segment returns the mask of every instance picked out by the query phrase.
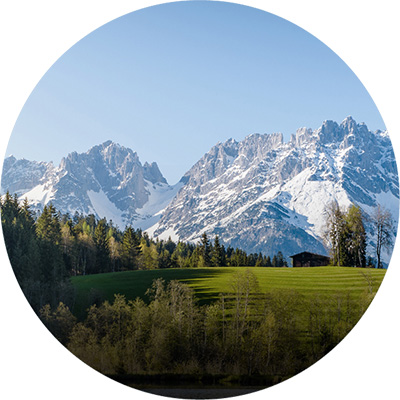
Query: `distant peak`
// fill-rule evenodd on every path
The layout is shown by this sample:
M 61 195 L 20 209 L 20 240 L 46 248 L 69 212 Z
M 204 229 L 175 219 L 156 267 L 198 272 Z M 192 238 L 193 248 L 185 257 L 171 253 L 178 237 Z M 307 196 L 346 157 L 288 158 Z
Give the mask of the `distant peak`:
M 342 123 L 345 122 L 356 122 L 351 115 L 347 116 L 342 122 Z
M 167 184 L 166 180 L 161 173 L 158 166 L 156 162 L 152 162 L 150 165 L 148 162 L 145 162 L 143 166 L 144 176 L 144 178 L 153 183 L 163 183 Z
M 127 148 L 123 146 L 118 143 L 112 141 L 112 140 L 108 140 L 98 145 L 96 145 L 91 148 L 87 151 L 87 153 L 91 153 L 93 151 L 99 151 L 103 154 L 108 154 L 115 151 L 122 151 L 135 154 L 130 148 Z
M 345 118 L 340 125 L 341 128 L 345 130 L 346 134 L 349 133 L 353 133 L 357 131 L 358 130 L 357 126 L 357 122 L 350 116 L 349 116 Z
M 16 161 L 16 159 L 13 154 L 11 154 L 5 158 L 5 162 L 6 160 L 10 162 L 11 161 Z
M 108 140 L 106 141 L 100 145 L 103 149 L 110 148 L 108 147 L 115 148 L 119 148 L 124 149 L 126 148 L 122 146 L 118 143 L 112 141 L 112 140 Z
M 342 121 L 340 125 L 343 126 L 345 126 L 352 127 L 357 125 L 357 122 L 350 116 L 347 117 Z

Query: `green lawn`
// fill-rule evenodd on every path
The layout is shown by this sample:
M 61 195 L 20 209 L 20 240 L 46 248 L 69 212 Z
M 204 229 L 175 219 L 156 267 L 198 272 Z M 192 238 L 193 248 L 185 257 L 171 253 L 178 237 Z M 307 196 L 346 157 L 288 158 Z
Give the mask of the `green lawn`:
M 127 299 L 134 299 L 140 297 L 147 301 L 145 294 L 154 279 L 162 278 L 166 281 L 177 280 L 188 284 L 193 288 L 201 304 L 209 303 L 218 297 L 221 292 L 227 293 L 231 291 L 231 284 L 234 274 L 246 267 L 225 267 L 221 268 L 177 269 L 119 272 L 75 277 L 71 279 L 76 291 L 76 301 L 74 309 L 74 313 L 80 317 L 84 316 L 86 308 L 95 300 L 113 300 L 115 294 L 125 295 Z M 290 289 L 295 290 L 306 300 L 317 295 L 321 298 L 331 298 L 340 293 L 349 293 L 353 299 L 357 299 L 371 285 L 374 292 L 378 289 L 385 274 L 385 270 L 338 267 L 290 268 L 262 268 L 250 267 L 251 271 L 256 275 L 262 292 Z

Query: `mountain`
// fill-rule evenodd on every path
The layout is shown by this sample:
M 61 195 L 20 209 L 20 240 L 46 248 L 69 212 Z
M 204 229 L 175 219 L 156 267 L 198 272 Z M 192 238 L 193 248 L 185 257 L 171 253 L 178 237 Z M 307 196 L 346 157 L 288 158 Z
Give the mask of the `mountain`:
M 154 224 L 161 216 L 160 212 L 170 201 L 181 185 L 170 186 L 162 175 L 156 163 L 142 165 L 137 154 L 131 150 L 110 141 L 93 147 L 85 153 L 80 154 L 73 152 L 61 160 L 60 165 L 56 168 L 52 163 L 48 163 L 24 160 L 17 160 L 12 156 L 6 158 L 4 162 L 1 186 L 3 194 L 7 190 L 23 198 L 27 197 L 34 208 L 40 210 L 51 201 L 60 212 L 73 214 L 77 212 L 85 214 L 94 213 L 97 217 L 110 219 L 122 229 L 128 224 L 145 229 Z
M 285 256 L 304 251 L 326 254 L 322 239 L 325 231 L 325 218 L 324 211 L 328 203 L 334 200 L 345 207 L 353 203 L 360 205 L 366 214 L 370 215 L 378 203 L 389 209 L 396 221 L 398 217 L 399 199 L 399 183 L 393 149 L 387 132 L 370 132 L 365 124 L 358 124 L 350 116 L 340 124 L 326 120 L 318 130 L 301 128 L 285 144 L 282 134 L 253 134 L 238 142 L 232 139 L 216 145 L 197 162 L 184 176 L 181 181 L 186 183 L 165 210 L 162 219 L 148 231 L 155 237 L 197 241 L 205 231 L 211 238 L 217 234 L 226 245 L 237 246 L 252 252 L 271 254 L 282 251 Z M 373 227 L 367 226 L 371 234 Z
M 142 165 L 137 154 L 131 150 L 109 141 L 94 147 L 82 154 L 71 153 L 56 167 L 51 163 L 15 159 L 11 156 L 5 159 L 2 178 L 2 194 L 7 190 L 23 198 L 27 197 L 37 210 L 51 201 L 61 212 L 92 214 L 110 219 L 122 229 L 128 224 L 144 229 L 153 237 L 197 242 L 205 231 L 212 240 L 217 233 L 224 244 L 242 248 L 248 252 L 261 252 L 272 255 L 280 251 L 286 256 L 303 251 L 326 254 L 322 239 L 325 231 L 325 207 L 335 199 L 344 208 L 353 203 L 360 205 L 366 215 L 370 215 L 378 203 L 390 210 L 397 224 L 399 205 L 399 180 L 393 149 L 387 132 L 371 132 L 365 124 L 358 124 L 350 116 L 341 123 L 326 121 L 316 130 L 301 128 L 286 143 L 280 133 L 250 135 L 240 142 L 231 139 L 215 145 L 185 174 L 177 185 L 169 186 L 156 163 Z M 367 224 L 371 240 L 369 248 L 373 253 L 373 227 Z

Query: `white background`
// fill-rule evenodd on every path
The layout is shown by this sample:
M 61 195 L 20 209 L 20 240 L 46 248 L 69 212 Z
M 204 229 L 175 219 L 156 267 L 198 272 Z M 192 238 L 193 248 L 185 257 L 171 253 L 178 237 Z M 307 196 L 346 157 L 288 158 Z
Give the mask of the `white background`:
M 0 14 L 1 61 L 0 66 L 0 160 L 2 164 L 8 139 L 22 106 L 38 81 L 57 59 L 80 39 L 101 25 L 123 14 L 160 2 L 156 1 L 50 0 L 18 0 L 1 3 Z M 397 159 L 400 159 L 399 143 L 400 121 L 399 105 L 400 79 L 399 39 L 400 35 L 399 11 L 394 0 L 369 1 L 343 0 L 330 1 L 312 0 L 266 0 L 238 2 L 269 11 L 297 24 L 319 38 L 340 56 L 362 81 L 376 103 L 390 133 Z M 0 341 L 0 397 L 8 399 L 40 398 L 44 400 L 51 399 L 89 398 L 122 400 L 136 398 L 144 399 L 153 397 L 114 382 L 95 372 L 77 359 L 60 345 L 44 327 L 31 310 L 21 292 L 13 274 L 1 239 L 0 246 L 0 306 L 1 318 Z M 399 379 L 400 348 L 399 344 L 400 268 L 399 242 L 390 266 L 379 292 L 366 314 L 353 330 L 337 348 L 314 366 L 286 382 L 249 396 L 253 399 L 261 399 L 267 396 L 271 400 L 295 398 L 299 400 L 351 398 L 392 400 L 400 398 Z

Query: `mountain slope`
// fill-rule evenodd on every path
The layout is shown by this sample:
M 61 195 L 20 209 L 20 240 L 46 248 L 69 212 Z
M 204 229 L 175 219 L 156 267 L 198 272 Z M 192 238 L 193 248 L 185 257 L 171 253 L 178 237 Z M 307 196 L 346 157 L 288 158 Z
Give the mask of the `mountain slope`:
M 51 201 L 60 212 L 73 214 L 77 212 L 85 214 L 94 213 L 97 217 L 110 219 L 122 229 L 128 224 L 145 229 L 152 225 L 161 217 L 159 213 L 169 202 L 179 188 L 170 186 L 160 172 L 156 163 L 142 165 L 136 152 L 109 141 L 93 147 L 85 153 L 79 154 L 74 152 L 62 159 L 60 165 L 56 168 L 51 164 L 33 162 L 25 160 L 17 160 L 13 157 L 8 157 L 4 163 L 2 179 L 2 193 L 8 190 L 12 193 L 16 193 L 22 198 L 27 197 L 36 209 L 40 209 Z
M 317 130 L 299 129 L 286 144 L 282 134 L 250 135 L 240 142 L 232 140 L 217 144 L 182 177 L 185 185 L 166 209 L 160 222 L 149 231 L 160 238 L 170 235 L 176 239 L 196 241 L 206 231 L 211 237 L 218 234 L 224 243 L 240 247 L 252 252 L 262 251 L 271 254 L 281 251 L 287 256 L 294 253 L 307 250 L 313 252 L 326 253 L 321 241 L 325 230 L 324 208 L 331 200 L 337 200 L 343 207 L 354 203 L 359 204 L 368 215 L 379 202 L 391 210 L 393 217 L 398 218 L 399 195 L 398 176 L 392 147 L 387 132 L 370 132 L 365 124 L 358 124 L 349 116 L 340 125 L 328 120 Z
M 349 116 L 340 124 L 327 120 L 316 130 L 301 128 L 285 143 L 282 134 L 253 134 L 238 142 L 232 139 L 214 146 L 186 173 L 177 185 L 169 186 L 155 163 L 142 165 L 136 153 L 110 141 L 94 147 L 82 154 L 70 153 L 56 168 L 52 163 L 18 160 L 11 156 L 4 161 L 2 180 L 2 194 L 7 190 L 29 200 L 39 210 L 51 201 L 61 212 L 92 214 L 110 219 L 122 229 L 128 224 L 145 229 L 152 236 L 167 239 L 170 235 L 173 240 L 198 241 L 205 231 L 212 239 L 217 233 L 224 244 L 242 248 L 249 252 L 272 254 L 282 251 L 285 256 L 302 251 L 326 253 L 322 239 L 325 232 L 325 207 L 334 199 L 344 208 L 353 203 L 360 205 L 369 216 L 378 203 L 389 209 L 397 223 L 399 204 L 399 181 L 393 150 L 387 132 L 370 132 L 365 124 L 358 124 Z M 371 240 L 370 253 L 373 247 L 373 228 L 368 225 Z

